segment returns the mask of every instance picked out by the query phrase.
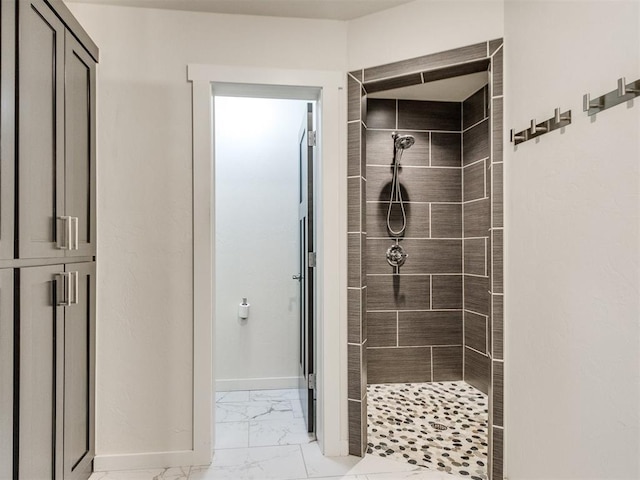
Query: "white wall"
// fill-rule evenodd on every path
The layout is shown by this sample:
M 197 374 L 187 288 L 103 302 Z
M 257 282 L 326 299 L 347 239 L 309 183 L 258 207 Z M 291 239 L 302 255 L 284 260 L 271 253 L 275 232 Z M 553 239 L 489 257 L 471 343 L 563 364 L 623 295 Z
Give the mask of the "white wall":
M 506 128 L 525 129 L 533 117 L 540 121 L 552 116 L 554 107 L 572 108 L 572 123 L 564 133 L 557 131 L 505 151 L 506 246 L 506 408 L 507 476 L 511 479 L 640 479 L 640 308 L 639 304 L 640 240 L 640 98 L 589 118 L 582 110 L 582 94 L 590 92 L 593 98 L 615 89 L 617 77 L 626 76 L 628 83 L 640 78 L 640 2 L 561 2 L 507 1 L 505 17 L 506 89 Z
M 97 385 L 97 451 L 100 461 L 110 457 L 113 466 L 130 454 L 169 452 L 192 449 L 192 357 L 193 353 L 192 270 L 192 182 L 191 86 L 186 80 L 187 63 L 243 65 L 274 68 L 346 70 L 346 25 L 340 22 L 237 16 L 105 6 L 73 3 L 68 6 L 101 49 L 98 70 L 98 151 L 99 277 Z
M 503 37 L 503 0 L 417 0 L 398 7 L 377 13 L 349 22 L 348 39 L 348 61 L 350 70 L 375 66 L 460 47 Z
M 216 97 L 215 102 L 216 220 L 216 292 L 215 377 L 218 390 L 277 388 L 297 388 L 299 337 L 299 282 L 291 278 L 299 272 L 298 210 L 299 198 L 299 154 L 298 133 L 304 119 L 306 125 L 306 101 Z M 246 321 L 238 318 L 238 305 L 244 296 L 250 304 L 250 316 Z

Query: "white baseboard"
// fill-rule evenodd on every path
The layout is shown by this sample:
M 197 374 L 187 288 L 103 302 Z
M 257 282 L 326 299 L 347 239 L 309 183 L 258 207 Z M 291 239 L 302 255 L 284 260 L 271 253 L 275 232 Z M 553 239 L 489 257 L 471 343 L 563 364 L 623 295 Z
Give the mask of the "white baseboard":
M 288 389 L 298 388 L 299 382 L 299 377 L 267 377 L 265 378 L 233 379 L 218 379 L 215 381 L 216 387 L 216 391 L 220 392 L 225 391 L 250 390 Z
M 187 451 L 181 451 L 112 455 L 97 455 L 94 460 L 94 471 L 99 472 L 109 471 L 128 470 L 156 469 L 180 466 L 198 465 L 202 463 L 194 451 L 191 450 Z

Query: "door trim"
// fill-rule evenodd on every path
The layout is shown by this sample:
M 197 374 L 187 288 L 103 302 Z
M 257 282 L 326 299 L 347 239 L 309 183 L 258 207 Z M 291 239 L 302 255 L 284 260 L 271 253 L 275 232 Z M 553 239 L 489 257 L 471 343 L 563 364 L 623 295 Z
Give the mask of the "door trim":
M 215 195 L 213 90 L 218 93 L 240 89 L 247 96 L 267 96 L 318 101 L 319 133 L 317 172 L 318 253 L 320 260 L 317 273 L 318 364 L 319 382 L 317 434 L 321 449 L 325 455 L 344 455 L 347 451 L 347 404 L 341 393 L 346 387 L 346 348 L 346 299 L 342 293 L 346 288 L 346 217 L 340 214 L 346 202 L 346 153 L 346 107 L 344 99 L 344 73 L 324 71 L 267 69 L 192 64 L 187 67 L 188 79 L 192 84 L 193 121 L 193 260 L 194 322 L 193 464 L 205 464 L 211 462 L 214 434 L 213 408 L 215 403 L 213 357 L 214 335 L 214 278 L 215 254 L 213 240 L 215 236 L 214 205 Z

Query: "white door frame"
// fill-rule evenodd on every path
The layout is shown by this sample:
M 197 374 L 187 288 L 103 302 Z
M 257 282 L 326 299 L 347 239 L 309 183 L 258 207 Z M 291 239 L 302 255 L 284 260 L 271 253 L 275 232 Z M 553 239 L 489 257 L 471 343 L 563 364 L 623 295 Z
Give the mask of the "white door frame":
M 273 69 L 190 64 L 187 69 L 188 81 L 192 82 L 193 124 L 193 303 L 194 326 L 193 403 L 193 464 L 209 464 L 213 456 L 215 388 L 213 362 L 214 335 L 215 251 L 215 205 L 214 119 L 213 91 L 221 88 L 227 92 L 240 89 L 255 96 L 263 96 L 265 91 L 280 90 L 283 98 L 302 94 L 302 99 L 318 100 L 318 142 L 316 195 L 317 230 L 316 235 L 318 258 L 316 296 L 318 398 L 317 403 L 317 436 L 322 452 L 328 456 L 346 455 L 348 450 L 346 354 L 346 211 L 346 95 L 344 86 L 346 75 L 342 72 Z M 319 98 L 308 98 L 311 92 L 319 92 Z

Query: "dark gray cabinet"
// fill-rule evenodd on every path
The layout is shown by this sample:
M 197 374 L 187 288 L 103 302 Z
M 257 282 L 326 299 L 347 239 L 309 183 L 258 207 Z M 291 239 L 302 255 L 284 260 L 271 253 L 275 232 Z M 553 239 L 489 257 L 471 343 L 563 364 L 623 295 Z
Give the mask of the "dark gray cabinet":
M 19 424 L 17 448 L 18 456 L 18 479 L 33 480 L 60 478 L 71 479 L 89 478 L 94 451 L 94 407 L 95 321 L 95 263 L 90 263 L 71 264 L 21 268 L 18 274 L 20 291 L 19 348 Z
M 61 0 L 0 0 L 0 7 L 0 312 L 0 480 L 86 480 L 91 474 L 94 456 L 95 394 L 96 234 L 96 78 L 97 48 Z
M 20 258 L 47 258 L 91 255 L 95 253 L 95 178 L 95 113 L 95 61 L 67 28 L 62 21 L 44 0 L 18 1 L 18 22 L 19 34 L 17 71 L 18 79 L 18 233 Z

